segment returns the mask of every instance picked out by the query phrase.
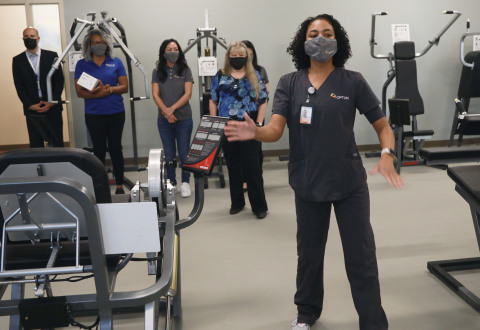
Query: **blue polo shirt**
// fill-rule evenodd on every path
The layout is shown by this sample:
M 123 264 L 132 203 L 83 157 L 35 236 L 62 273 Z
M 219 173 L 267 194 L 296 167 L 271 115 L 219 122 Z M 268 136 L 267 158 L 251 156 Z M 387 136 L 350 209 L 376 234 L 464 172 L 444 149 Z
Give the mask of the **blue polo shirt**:
M 105 60 L 100 67 L 93 61 L 86 61 L 83 59 L 78 62 L 75 69 L 75 79 L 79 79 L 82 73 L 85 72 L 101 81 L 104 85 L 108 84 L 113 87 L 118 85 L 118 78 L 127 75 L 122 61 L 118 58 L 111 58 L 106 56 Z M 113 114 L 125 111 L 122 95 L 112 94 L 101 98 L 91 99 L 84 99 L 85 107 L 85 114 L 106 115 Z

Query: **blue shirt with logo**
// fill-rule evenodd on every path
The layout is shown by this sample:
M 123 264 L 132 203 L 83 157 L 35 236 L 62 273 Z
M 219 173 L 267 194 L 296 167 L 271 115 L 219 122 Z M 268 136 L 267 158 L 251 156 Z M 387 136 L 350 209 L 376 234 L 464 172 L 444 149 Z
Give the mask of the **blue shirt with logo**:
M 86 61 L 83 59 L 78 62 L 75 69 L 75 79 L 79 79 L 83 72 L 84 72 L 100 80 L 104 85 L 108 84 L 113 87 L 118 85 L 118 78 L 127 75 L 125 68 L 122 62 L 119 58 L 111 58 L 106 56 L 104 61 L 100 67 L 93 61 Z M 85 107 L 85 113 L 99 115 L 109 115 L 125 111 L 125 109 L 122 96 L 117 94 L 111 94 L 101 98 L 91 99 L 84 99 Z

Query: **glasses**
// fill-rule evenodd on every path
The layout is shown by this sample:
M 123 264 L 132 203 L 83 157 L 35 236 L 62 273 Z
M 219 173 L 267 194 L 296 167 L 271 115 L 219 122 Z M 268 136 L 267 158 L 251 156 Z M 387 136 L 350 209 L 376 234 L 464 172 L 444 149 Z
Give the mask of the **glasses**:
M 89 44 L 91 44 L 91 46 L 102 45 L 106 45 L 105 41 L 93 41 Z

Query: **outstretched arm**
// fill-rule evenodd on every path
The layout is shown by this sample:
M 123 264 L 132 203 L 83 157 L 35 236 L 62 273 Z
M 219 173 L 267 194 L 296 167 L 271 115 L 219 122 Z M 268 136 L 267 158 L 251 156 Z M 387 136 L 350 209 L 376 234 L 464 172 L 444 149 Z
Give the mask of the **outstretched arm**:
M 381 157 L 379 161 L 373 169 L 369 173 L 373 175 L 379 172 L 382 174 L 390 185 L 398 189 L 399 189 L 403 186 L 404 182 L 400 175 L 396 172 L 393 164 L 394 162 L 394 158 L 391 154 L 384 153 Z M 373 123 L 373 126 L 378 136 L 380 142 L 381 148 L 389 148 L 393 150 L 395 143 L 395 139 L 392 130 L 384 116 Z
M 245 113 L 245 121 L 229 121 L 227 126 L 225 128 L 225 134 L 227 137 L 228 141 L 242 141 L 254 139 L 263 142 L 274 142 L 280 139 L 283 133 L 286 123 L 286 118 L 277 114 L 273 114 L 269 123 L 263 127 L 257 127 L 254 121 Z

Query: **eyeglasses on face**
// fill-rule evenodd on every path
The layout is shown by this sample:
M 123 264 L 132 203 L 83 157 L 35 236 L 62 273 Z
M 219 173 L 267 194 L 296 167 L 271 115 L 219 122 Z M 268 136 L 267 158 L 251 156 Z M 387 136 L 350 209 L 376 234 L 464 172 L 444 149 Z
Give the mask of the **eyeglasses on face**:
M 106 45 L 105 41 L 91 41 L 90 45 L 92 46 L 99 45 Z

